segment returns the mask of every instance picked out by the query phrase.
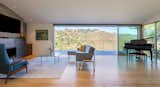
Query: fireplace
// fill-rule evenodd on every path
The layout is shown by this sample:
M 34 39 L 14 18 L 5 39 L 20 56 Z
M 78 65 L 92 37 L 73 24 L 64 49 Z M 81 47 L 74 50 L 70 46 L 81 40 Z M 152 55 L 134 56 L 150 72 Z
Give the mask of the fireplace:
M 16 55 L 16 48 L 8 48 L 7 51 L 9 57 L 17 56 Z
M 8 52 L 8 56 L 11 57 L 16 56 L 14 57 L 20 58 L 24 56 L 25 56 L 26 52 L 25 41 L 24 39 L 16 38 L 0 38 L 0 44 L 4 44 L 7 52 Z

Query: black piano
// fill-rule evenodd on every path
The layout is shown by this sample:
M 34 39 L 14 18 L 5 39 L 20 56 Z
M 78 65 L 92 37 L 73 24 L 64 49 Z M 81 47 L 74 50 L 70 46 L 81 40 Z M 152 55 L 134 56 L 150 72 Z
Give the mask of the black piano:
M 128 43 L 125 43 L 124 49 L 125 48 L 127 52 L 127 57 L 128 55 L 128 50 L 133 49 L 137 51 L 149 51 L 150 53 L 151 59 L 152 61 L 152 49 L 153 45 L 152 44 L 148 44 L 146 40 L 145 39 L 142 39 L 138 40 L 132 40 Z

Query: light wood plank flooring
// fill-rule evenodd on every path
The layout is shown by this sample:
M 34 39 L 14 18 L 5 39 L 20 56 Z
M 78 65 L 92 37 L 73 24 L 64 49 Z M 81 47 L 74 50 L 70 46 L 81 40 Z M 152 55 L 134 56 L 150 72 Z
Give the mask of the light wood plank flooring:
M 96 69 L 95 73 L 92 72 L 91 68 L 91 66 L 85 67 L 86 68 L 82 71 L 76 71 L 75 64 L 73 63 L 68 64 L 61 78 L 57 79 L 44 79 L 46 78 L 38 79 L 13 79 L 9 80 L 7 85 L 5 85 L 3 80 L 0 80 L 1 87 L 160 87 L 160 62 L 151 62 L 149 58 L 148 59 L 148 60 L 138 62 L 134 59 L 127 61 L 126 62 L 127 58 L 124 56 L 119 56 L 113 55 L 115 56 L 96 56 Z

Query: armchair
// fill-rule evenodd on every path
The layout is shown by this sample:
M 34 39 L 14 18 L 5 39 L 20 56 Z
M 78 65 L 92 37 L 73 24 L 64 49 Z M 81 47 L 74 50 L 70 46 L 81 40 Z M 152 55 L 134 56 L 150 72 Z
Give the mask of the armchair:
M 23 69 L 26 69 L 26 73 L 27 71 L 27 66 L 28 62 L 24 60 L 19 59 L 17 60 L 11 61 L 11 60 L 8 55 L 4 44 L 0 44 L 0 73 L 2 74 L 6 74 L 7 76 L 5 80 L 5 84 L 6 84 L 9 77 L 10 76 Z
M 95 72 L 95 58 L 94 54 L 95 48 L 89 45 L 85 45 L 87 46 L 84 46 L 83 50 L 80 51 L 80 50 L 76 52 L 76 65 L 77 67 L 77 62 L 82 62 L 81 67 L 79 67 L 79 69 L 82 68 L 84 62 L 92 62 L 93 64 L 93 69 Z

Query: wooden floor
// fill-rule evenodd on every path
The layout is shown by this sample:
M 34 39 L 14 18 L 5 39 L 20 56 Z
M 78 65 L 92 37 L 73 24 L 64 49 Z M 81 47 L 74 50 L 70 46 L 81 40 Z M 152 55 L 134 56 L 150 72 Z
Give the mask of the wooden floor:
M 160 87 L 160 62 L 151 62 L 150 59 L 143 61 L 138 61 L 137 63 L 136 59 L 134 59 L 126 61 L 127 59 L 126 57 L 122 56 L 96 56 L 96 70 L 94 74 L 92 71 L 91 66 L 85 67 L 86 68 L 82 71 L 76 71 L 75 65 L 74 63 L 68 64 L 61 78 L 57 79 L 44 79 L 46 78 L 38 79 L 13 79 L 9 80 L 7 85 L 5 85 L 3 80 L 0 81 L 1 85 L 0 87 Z

